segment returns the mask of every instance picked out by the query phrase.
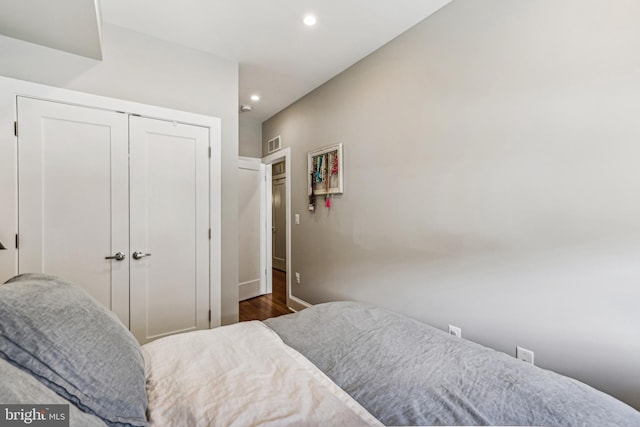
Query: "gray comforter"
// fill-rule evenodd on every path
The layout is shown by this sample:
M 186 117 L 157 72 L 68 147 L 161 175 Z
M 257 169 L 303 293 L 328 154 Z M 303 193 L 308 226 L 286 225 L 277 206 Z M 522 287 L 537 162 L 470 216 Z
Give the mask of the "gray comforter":
M 382 309 L 351 302 L 338 302 L 318 305 L 298 313 L 264 321 L 289 345 L 303 354 L 385 425 L 519 425 L 552 426 L 640 426 L 640 412 L 609 396 L 573 379 L 527 364 L 507 355 L 466 340 L 458 339 L 430 326 Z

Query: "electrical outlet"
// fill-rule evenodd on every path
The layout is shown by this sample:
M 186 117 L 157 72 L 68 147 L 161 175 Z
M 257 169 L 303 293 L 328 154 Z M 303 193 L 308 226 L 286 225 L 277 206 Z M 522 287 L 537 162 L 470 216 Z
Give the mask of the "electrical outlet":
M 300 273 L 296 272 L 295 273 L 295 279 L 297 284 L 300 284 L 301 280 L 300 277 Z
M 298 225 L 300 224 L 300 214 L 295 214 L 295 224 Z
M 449 325 L 448 328 L 449 334 L 455 336 L 459 338 L 462 338 L 461 328 L 451 325 Z
M 517 346 L 516 349 L 516 358 L 522 361 L 529 363 L 533 365 L 534 363 L 534 352 L 530 350 Z

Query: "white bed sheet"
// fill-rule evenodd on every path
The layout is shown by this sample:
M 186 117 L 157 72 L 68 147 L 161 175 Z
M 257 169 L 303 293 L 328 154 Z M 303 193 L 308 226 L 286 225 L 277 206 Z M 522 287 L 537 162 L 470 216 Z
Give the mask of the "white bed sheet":
M 288 426 L 325 426 L 329 425 L 352 426 L 378 426 L 382 424 L 303 356 L 295 350 L 283 343 L 279 336 L 260 321 L 241 323 L 210 330 L 187 333 L 159 339 L 142 347 L 145 358 L 149 404 L 148 415 L 151 426 Z

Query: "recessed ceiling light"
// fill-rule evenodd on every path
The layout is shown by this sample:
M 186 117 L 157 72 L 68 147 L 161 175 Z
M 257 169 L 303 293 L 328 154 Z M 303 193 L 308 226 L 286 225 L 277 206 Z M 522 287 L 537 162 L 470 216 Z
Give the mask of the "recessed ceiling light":
M 317 20 L 315 16 L 310 14 L 304 17 L 303 22 L 308 26 L 312 26 L 316 24 Z
M 250 99 L 253 101 L 258 101 L 260 100 L 260 96 L 256 94 L 252 95 L 251 95 Z

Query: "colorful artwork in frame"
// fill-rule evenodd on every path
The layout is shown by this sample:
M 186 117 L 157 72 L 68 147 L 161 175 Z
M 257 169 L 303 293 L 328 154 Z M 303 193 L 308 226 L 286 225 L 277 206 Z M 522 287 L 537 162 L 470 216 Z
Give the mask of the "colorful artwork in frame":
M 334 145 L 328 146 L 308 153 L 308 196 L 318 195 L 343 194 L 343 173 L 344 163 L 342 142 Z

